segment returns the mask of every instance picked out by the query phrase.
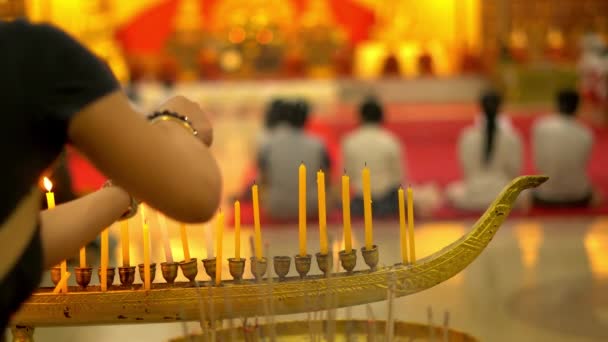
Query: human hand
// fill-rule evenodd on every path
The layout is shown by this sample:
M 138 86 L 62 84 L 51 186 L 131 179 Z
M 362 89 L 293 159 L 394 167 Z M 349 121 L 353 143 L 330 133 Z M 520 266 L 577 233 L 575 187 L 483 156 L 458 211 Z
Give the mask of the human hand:
M 186 116 L 193 126 L 198 132 L 198 137 L 206 146 L 211 146 L 213 139 L 213 129 L 208 116 L 197 103 L 190 100 L 183 96 L 174 96 L 162 104 L 158 109 L 160 112 L 165 110 L 174 112 L 180 115 Z

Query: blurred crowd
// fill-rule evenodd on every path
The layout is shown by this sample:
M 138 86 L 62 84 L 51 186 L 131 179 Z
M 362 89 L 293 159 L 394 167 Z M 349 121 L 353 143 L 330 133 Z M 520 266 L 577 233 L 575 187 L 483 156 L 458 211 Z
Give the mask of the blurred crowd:
M 257 160 L 258 178 L 264 185 L 264 208 L 269 216 L 277 218 L 296 218 L 298 214 L 298 166 L 303 162 L 307 167 L 307 209 L 312 216 L 317 210 L 316 171 L 322 170 L 328 173 L 334 168 L 344 169 L 351 177 L 351 207 L 353 214 L 362 216 L 363 208 L 361 169 L 365 166 L 370 167 L 374 217 L 393 216 L 398 213 L 397 191 L 402 184 L 411 184 L 407 169 L 407 143 L 402 143 L 385 125 L 383 104 L 375 98 L 369 97 L 359 105 L 359 126 L 342 139 L 340 149 L 340 165 L 333 165 L 325 141 L 305 130 L 311 107 L 305 100 L 276 99 L 267 106 L 264 129 L 260 136 Z M 443 204 L 463 211 L 478 211 L 486 209 L 506 184 L 521 174 L 523 163 L 523 146 L 521 134 L 511 125 L 507 116 L 502 113 L 502 95 L 494 90 L 486 90 L 479 98 L 480 114 L 472 124 L 461 132 L 457 145 L 459 162 L 463 177 L 442 190 L 434 184 L 412 184 L 416 197 L 416 210 L 423 215 L 429 215 Z M 601 201 L 587 175 L 587 166 L 593 144 L 593 133 L 577 120 L 580 98 L 574 89 L 563 89 L 555 97 L 555 113 L 538 118 L 533 127 L 531 137 L 535 169 L 551 179 L 537 190 L 521 197 L 517 205 L 524 209 L 532 206 L 560 208 L 565 207 L 589 207 Z M 340 207 L 340 184 L 329 184 L 330 206 Z

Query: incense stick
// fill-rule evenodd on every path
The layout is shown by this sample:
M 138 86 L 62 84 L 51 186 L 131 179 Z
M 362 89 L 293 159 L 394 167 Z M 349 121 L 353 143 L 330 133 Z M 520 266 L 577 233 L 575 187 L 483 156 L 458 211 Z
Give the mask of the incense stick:
M 429 337 L 430 341 L 434 342 L 435 340 L 435 330 L 433 326 L 433 313 L 432 308 L 430 305 L 427 309 L 427 317 L 428 321 Z
M 387 306 L 387 313 L 386 330 L 385 334 L 387 342 L 392 342 L 394 337 L 394 308 L 395 290 L 396 276 L 394 272 L 391 272 L 388 282 L 387 287 L 387 297 L 388 301 Z
M 450 315 L 449 311 L 445 311 L 444 315 L 443 334 L 443 340 L 444 342 L 448 342 L 449 338 L 449 321 Z

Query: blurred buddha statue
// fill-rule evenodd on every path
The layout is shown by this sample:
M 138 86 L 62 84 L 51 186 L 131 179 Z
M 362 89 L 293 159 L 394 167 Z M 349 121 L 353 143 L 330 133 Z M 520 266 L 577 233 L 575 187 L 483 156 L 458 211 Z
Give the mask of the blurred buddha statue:
M 332 12 L 326 0 L 310 0 L 304 14 L 302 15 L 300 23 L 300 34 L 301 40 L 297 43 L 302 45 L 303 49 L 303 56 L 306 63 L 312 76 L 326 77 L 331 76 L 335 73 L 332 63 L 334 59 L 334 51 L 345 45 L 346 38 L 345 33 L 335 22 Z
M 546 41 L 545 55 L 548 60 L 554 62 L 561 62 L 565 60 L 567 56 L 565 49 L 565 44 L 564 37 L 562 31 L 556 28 L 548 29 Z
M 178 69 L 174 71 L 179 73 L 179 79 L 192 80 L 197 78 L 200 52 L 204 46 L 204 40 L 205 34 L 202 29 L 201 9 L 199 0 L 180 0 L 174 23 L 174 30 L 165 47 L 166 52 L 172 57 L 173 61 L 169 62 L 167 57 L 160 61 L 161 69 Z M 168 67 L 167 63 L 175 65 Z M 166 70 L 160 72 L 166 74 Z
M 509 39 L 509 45 L 510 55 L 513 60 L 519 63 L 524 63 L 528 61 L 529 55 L 529 51 L 528 36 L 526 32 L 520 29 L 516 29 L 511 32 Z

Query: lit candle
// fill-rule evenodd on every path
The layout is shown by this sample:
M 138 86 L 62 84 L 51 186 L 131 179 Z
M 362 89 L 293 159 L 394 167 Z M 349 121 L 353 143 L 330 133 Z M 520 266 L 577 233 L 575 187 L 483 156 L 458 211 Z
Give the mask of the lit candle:
M 128 220 L 122 220 L 124 221 L 120 221 L 121 237 L 122 262 L 124 268 L 125 267 L 129 267 L 130 265 L 130 257 L 129 234 L 129 229 Z
M 52 190 L 53 185 L 49 178 L 45 177 L 43 179 L 44 186 L 47 190 L 46 194 L 47 206 L 48 209 L 53 209 L 55 206 L 55 202 L 54 193 L 50 190 Z M 62 278 L 63 276 L 64 278 L 67 272 L 67 264 L 66 260 L 62 260 L 60 264 L 60 269 Z M 67 279 L 66 281 L 63 285 L 62 291 L 67 293 Z
M 365 240 L 365 249 L 371 250 L 373 245 L 372 224 L 372 210 L 371 206 L 372 202 L 371 195 L 371 189 L 370 172 L 369 167 L 365 166 L 362 172 L 363 191 L 364 211 L 364 218 Z
M 186 228 L 186 225 L 182 223 L 180 226 L 180 232 L 184 257 L 184 261 L 190 261 L 191 259 L 189 250 L 189 246 Z
M 235 238 L 234 242 L 235 246 L 235 257 L 236 259 L 240 259 L 240 224 L 241 218 L 240 207 L 240 203 L 241 202 L 237 201 L 234 204 L 234 212 Z
M 141 216 L 143 224 L 143 238 L 144 270 L 144 289 L 149 290 L 151 289 L 151 271 L 150 266 L 151 268 L 150 257 L 150 242 L 149 227 L 146 220 L 145 213 L 145 205 L 141 204 Z
M 402 261 L 403 265 L 408 264 L 407 245 L 407 235 L 405 216 L 405 207 L 404 192 L 401 186 L 398 191 L 399 216 L 400 230 L 400 237 L 401 249 Z
M 407 190 L 407 205 L 408 225 L 409 235 L 410 257 L 410 261 L 412 264 L 416 262 L 415 250 L 414 227 L 414 222 L 413 199 L 413 192 L 410 185 Z
M 346 174 L 342 176 L 342 200 L 343 216 L 344 244 L 346 253 L 350 253 L 352 250 L 352 232 L 351 223 L 350 200 L 350 191 L 349 178 Z
M 67 273 L 63 274 L 60 280 L 56 286 L 53 291 L 53 294 L 57 294 L 61 292 L 63 292 L 63 288 L 67 286 L 67 282 L 71 274 L 70 272 L 65 272 Z
M 307 256 L 306 249 L 306 193 L 306 168 L 304 164 L 305 163 L 301 163 L 299 169 L 299 252 L 300 256 Z
M 222 254 L 223 238 L 224 214 L 220 211 L 218 214 L 216 221 L 216 238 L 217 242 L 216 249 L 216 271 L 215 280 L 217 286 L 221 283 L 222 263 Z
M 262 243 L 260 223 L 258 186 L 255 183 L 252 188 L 253 207 L 254 213 L 253 211 L 254 221 L 254 234 L 255 256 L 258 259 L 262 259 Z
M 44 177 L 43 181 L 45 189 L 47 190 L 46 195 L 47 205 L 48 209 L 53 209 L 55 206 L 55 202 L 54 193 L 50 190 L 52 190 L 53 185 L 49 178 L 45 177 Z
M 168 231 L 168 227 L 165 216 L 161 213 L 157 211 L 157 218 L 160 226 L 161 238 L 163 242 L 164 249 L 166 261 L 168 263 L 173 263 L 173 257 L 171 249 L 169 235 Z
M 80 268 L 85 268 L 87 267 L 86 256 L 86 247 L 84 246 L 83 245 L 80 249 L 80 259 L 79 257 L 80 263 Z
M 318 202 L 319 223 L 320 241 L 320 254 L 328 254 L 327 226 L 326 221 L 326 204 L 325 185 L 325 181 L 324 172 L 320 170 L 317 173 Z
M 101 284 L 101 291 L 107 291 L 107 274 L 109 259 L 109 242 L 108 227 L 101 232 L 101 275 L 100 280 Z

